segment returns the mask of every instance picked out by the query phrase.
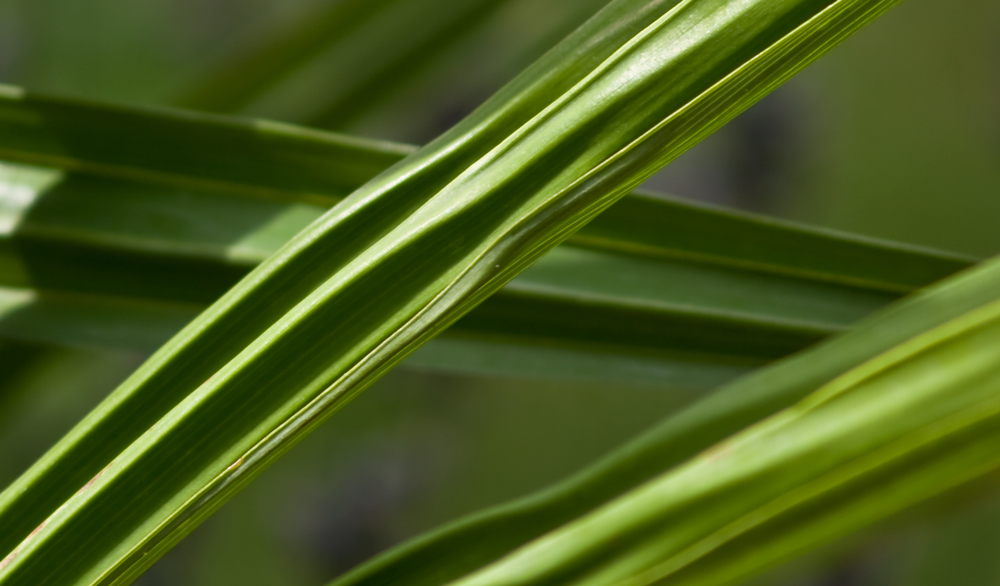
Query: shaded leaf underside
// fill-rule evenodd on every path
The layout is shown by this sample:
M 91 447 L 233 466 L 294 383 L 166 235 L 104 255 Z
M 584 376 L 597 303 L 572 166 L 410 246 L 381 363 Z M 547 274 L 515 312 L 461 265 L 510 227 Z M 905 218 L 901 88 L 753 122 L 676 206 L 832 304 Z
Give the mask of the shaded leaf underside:
M 0 103 L 0 154 L 18 162 L 0 165 L 3 222 L 0 243 L 0 335 L 22 340 L 154 349 L 349 191 L 414 148 L 285 126 L 174 111 L 151 111 L 21 96 L 10 88 Z M 451 328 L 446 337 L 419 351 L 408 363 L 469 372 L 519 372 L 530 375 L 597 376 L 670 384 L 682 388 L 709 388 L 760 364 L 788 354 L 844 329 L 887 302 L 971 264 L 971 258 L 840 234 L 634 192 L 623 199 Z M 163 161 L 163 152 L 182 153 L 175 161 Z M 580 371 L 581 365 L 596 360 L 601 367 Z M 142 149 L 119 148 L 141 140 Z

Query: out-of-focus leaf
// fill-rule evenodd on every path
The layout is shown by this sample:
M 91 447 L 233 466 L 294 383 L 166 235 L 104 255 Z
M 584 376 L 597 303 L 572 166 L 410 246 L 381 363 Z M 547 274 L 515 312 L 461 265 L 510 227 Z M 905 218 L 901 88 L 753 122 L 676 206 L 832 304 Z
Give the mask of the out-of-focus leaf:
M 579 0 L 540 3 L 534 0 L 506 0 L 483 21 L 470 28 L 446 49 L 424 62 L 418 64 L 398 79 L 391 93 L 372 96 L 366 108 L 340 129 L 364 136 L 374 136 L 418 143 L 424 143 L 436 137 L 444 127 L 453 123 L 567 36 L 606 4 L 606 0 Z M 440 88 L 448 88 L 444 95 Z
M 684 360 L 703 368 L 714 361 L 727 373 L 738 372 L 790 353 L 842 329 L 901 293 L 944 276 L 971 262 L 961 257 L 838 235 L 646 195 L 632 194 L 508 285 L 452 328 L 451 333 L 491 344 L 471 344 L 454 363 L 467 371 L 494 371 L 505 362 L 490 351 L 505 343 L 551 346 L 593 354 L 634 355 L 627 363 L 667 361 L 646 376 L 673 370 Z M 0 335 L 26 340 L 133 347 L 153 351 L 254 266 L 323 213 L 321 207 L 208 192 L 195 192 L 7 163 L 5 190 L 24 194 L 22 209 L 9 208 L 11 228 L 0 237 L 7 253 L 0 252 L 0 286 L 35 288 L 35 293 L 9 290 Z M 451 344 L 416 357 L 445 367 L 440 358 Z M 730 253 L 717 244 L 721 240 L 737 244 Z M 491 355 L 469 361 L 474 348 Z M 551 374 L 570 373 L 577 368 L 555 368 Z
M 579 362 L 566 352 L 567 345 L 586 354 L 605 353 L 605 363 L 648 380 L 689 361 L 698 373 L 714 362 L 721 368 L 700 387 L 801 348 L 845 327 L 898 296 L 968 266 L 973 259 L 824 231 L 644 194 L 630 194 L 454 327 L 451 333 L 480 339 L 449 360 L 451 344 L 421 353 L 414 360 L 441 367 L 450 361 L 468 371 L 528 370 L 540 374 L 511 343 L 556 348 L 549 375 L 579 372 Z M 251 187 L 259 170 L 229 152 L 227 176 L 188 157 L 169 164 L 122 149 L 84 148 L 60 169 L 9 163 L 0 165 L 6 226 L 0 233 L 0 286 L 34 288 L 37 292 L 7 291 L 8 310 L 0 321 L 0 336 L 60 343 L 85 343 L 155 349 L 206 305 L 324 212 L 325 206 L 290 200 L 334 201 L 337 196 L 304 189 L 296 170 L 316 164 L 315 144 L 337 145 L 327 155 L 362 161 L 392 160 L 413 147 L 363 141 L 285 127 L 280 145 L 269 150 L 271 199 Z M 135 141 L 141 128 L 148 153 L 234 142 L 240 134 L 252 148 L 260 138 L 253 122 L 168 111 L 156 112 L 29 98 L 0 101 L 7 115 L 0 120 L 0 148 L 18 161 L 56 160 L 53 136 L 69 135 L 71 144 L 101 125 L 108 140 Z M 350 189 L 357 178 L 329 176 L 333 183 Z M 174 119 L 188 131 L 163 132 Z M 469 360 L 476 348 L 485 354 Z M 191 187 L 209 184 L 221 189 Z
M 13 345 L 7 342 L 0 344 L 0 448 L 0 484 L 5 486 L 15 479 L 131 372 L 141 360 L 141 356 L 135 353 L 21 344 Z
M 419 67 L 453 44 L 491 14 L 504 0 L 350 0 L 336 3 L 305 19 L 301 28 L 293 28 L 247 55 L 242 61 L 229 65 L 177 104 L 185 107 L 223 112 L 234 112 L 326 127 L 339 127 L 391 92 Z
M 677 3 L 615 1 L 465 121 L 354 193 L 265 261 L 167 344 L 31 469 L 0 496 L 0 521 L 10 530 L 5 540 L 22 540 L 0 564 L 0 584 L 112 584 L 128 582 L 312 428 L 407 355 L 494 292 L 555 245 L 675 157 L 894 3 L 887 1 L 844 0 L 828 4 L 805 0 L 701 1 Z
M 45 352 L 45 348 L 37 345 L 3 341 L 0 345 L 0 408 L 13 392 L 11 389 L 16 387 L 25 370 L 29 369 Z
M 26 97 L 22 89 L 0 85 L 0 159 L 168 186 L 178 190 L 203 189 L 287 201 L 300 201 L 329 206 L 413 151 L 413 147 L 340 135 L 262 120 L 238 120 L 184 111 L 106 106 L 42 97 Z
M 33 289 L 0 287 L 0 338 L 28 343 L 46 343 L 56 345 L 124 349 L 152 352 L 198 315 L 204 306 L 192 304 L 173 303 L 135 297 L 127 298 L 74 292 L 42 291 Z
M 157 240 L 164 255 L 181 251 L 227 257 L 233 264 L 255 265 L 342 197 L 415 150 L 414 146 L 358 138 L 272 122 L 193 113 L 179 110 L 111 106 L 54 98 L 27 96 L 18 88 L 0 85 L 0 157 L 22 165 L 0 164 L 0 228 L 3 234 L 30 229 L 40 234 L 56 223 L 63 232 L 86 231 L 91 238 L 103 231 L 106 245 L 145 239 L 145 247 Z M 967 266 L 975 259 L 803 226 L 759 216 L 632 193 L 567 240 L 576 246 L 646 257 L 703 262 L 904 294 Z M 110 204 L 125 208 L 121 219 L 100 213 Z M 32 221 L 38 207 L 46 208 L 36 227 Z M 732 238 L 738 245 L 732 247 L 723 237 Z
M 944 583 L 956 586 L 992 585 L 1000 581 L 1000 568 L 996 561 L 1000 514 L 1000 505 L 996 498 L 995 483 L 992 483 L 993 490 L 986 494 L 974 494 L 970 507 L 968 499 L 956 504 L 959 511 L 951 510 L 947 516 L 936 516 L 926 527 L 918 527 L 917 539 L 912 540 L 903 551 L 895 556 L 892 578 L 898 583 L 908 586 L 931 586 Z
M 392 0 L 341 0 L 324 6 L 301 18 L 298 24 L 287 28 L 258 46 L 245 51 L 243 55 L 219 68 L 175 101 L 176 105 L 187 108 L 215 112 L 230 112 L 238 109 L 256 96 L 277 84 L 294 70 L 356 30 L 372 18 L 374 14 L 392 4 Z M 358 61 L 365 61 L 361 55 L 355 55 Z

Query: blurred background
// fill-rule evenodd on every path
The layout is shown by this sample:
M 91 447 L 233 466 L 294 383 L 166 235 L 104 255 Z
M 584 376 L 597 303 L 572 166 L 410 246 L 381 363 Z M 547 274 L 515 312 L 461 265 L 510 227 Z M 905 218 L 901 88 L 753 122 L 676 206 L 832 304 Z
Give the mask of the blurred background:
M 176 106 L 295 122 L 368 137 L 423 144 L 454 124 L 604 4 L 600 0 L 0 0 L 0 81 L 48 94 L 127 103 Z M 337 415 L 256 481 L 141 578 L 139 585 L 318 586 L 373 554 L 447 520 L 537 489 L 579 469 L 696 396 L 654 385 L 448 375 L 412 370 L 394 372 Z M 1000 251 L 1000 5 L 993 0 L 908 0 L 648 181 L 648 189 L 850 231 L 978 255 Z M 754 583 L 801 585 L 1000 584 L 1000 503 L 993 479 L 780 568 Z M 10 482 L 143 360 L 141 355 L 95 349 L 20 348 L 0 355 L 0 487 Z

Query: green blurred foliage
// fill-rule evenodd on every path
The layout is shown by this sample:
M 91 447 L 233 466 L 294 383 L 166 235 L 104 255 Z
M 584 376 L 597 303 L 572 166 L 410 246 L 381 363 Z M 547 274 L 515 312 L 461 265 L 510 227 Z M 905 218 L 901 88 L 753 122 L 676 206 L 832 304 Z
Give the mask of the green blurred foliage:
M 93 349 L 51 348 L 0 342 L 0 485 L 6 486 L 91 410 L 94 405 L 141 363 L 143 357 L 132 353 L 102 351 Z
M 815 116 L 822 140 L 812 154 L 797 197 L 788 197 L 784 205 L 799 217 L 858 232 L 978 254 L 994 254 L 1000 251 L 1000 232 L 995 225 L 1000 213 L 1000 126 L 1000 4 L 986 0 L 958 0 L 946 3 L 932 0 L 909 0 L 835 51 L 800 81 L 816 85 L 812 95 L 822 96 L 822 111 Z
M 987 0 L 908 0 L 846 42 L 727 127 L 693 149 L 653 179 L 658 187 L 686 196 L 701 197 L 869 235 L 981 255 L 1000 252 L 1000 231 L 995 228 L 1000 206 L 1000 118 L 1000 4 Z
M 571 473 L 693 397 L 660 389 L 513 379 L 479 379 L 397 371 L 343 411 L 271 469 L 144 576 L 141 585 L 318 585 L 373 553 L 458 515 L 525 493 Z M 1000 98 L 1000 4 L 992 0 L 908 0 L 652 179 L 649 186 L 679 195 L 777 214 L 857 232 L 977 254 L 1000 251 Z M 332 0 L 7 0 L 0 4 L 0 80 L 41 92 L 123 102 L 169 104 L 263 43 L 294 30 Z M 413 66 L 387 95 L 368 95 L 365 111 L 337 130 L 422 144 L 464 115 L 598 8 L 601 0 L 509 0 L 448 48 Z M 930 521 L 880 528 L 766 576 L 759 583 L 862 585 L 1000 584 L 996 539 L 1000 505 L 990 499 Z M 137 356 L 88 350 L 21 349 L 0 366 L 0 484 L 8 483 L 138 364 Z

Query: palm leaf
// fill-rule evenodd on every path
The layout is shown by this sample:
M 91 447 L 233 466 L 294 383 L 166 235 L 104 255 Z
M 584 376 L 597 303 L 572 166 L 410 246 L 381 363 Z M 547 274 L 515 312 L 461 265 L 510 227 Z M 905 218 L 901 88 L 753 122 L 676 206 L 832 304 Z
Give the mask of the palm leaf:
M 313 170 L 321 148 L 349 163 L 391 161 L 413 148 L 237 119 L 96 105 L 49 98 L 27 97 L 0 100 L 0 150 L 20 161 L 63 161 L 63 168 L 8 163 L 0 168 L 0 183 L 7 192 L 24 195 L 6 211 L 9 227 L 0 237 L 0 283 L 7 286 L 0 335 L 23 340 L 155 349 L 243 276 L 324 213 L 326 206 L 302 202 L 337 201 L 337 195 L 313 192 L 322 179 L 351 190 L 355 175 L 333 176 L 336 166 L 312 186 L 303 186 L 301 169 Z M 971 264 L 969 258 L 839 234 L 634 192 L 596 219 L 449 330 L 458 343 L 439 342 L 414 357 L 410 364 L 491 372 L 527 371 L 544 375 L 581 373 L 580 366 L 600 359 L 604 376 L 708 388 L 761 363 L 788 354 L 848 326 L 877 307 Z M 240 141 L 265 149 L 273 163 L 267 170 L 271 196 L 263 198 L 252 170 L 230 149 L 213 155 L 217 160 L 228 155 L 226 175 L 189 157 L 167 165 L 154 154 L 175 149 L 207 149 Z M 141 132 L 148 156 L 125 150 L 89 148 L 61 155 L 52 136 L 80 142 L 97 130 L 111 142 L 135 141 Z M 524 344 L 546 356 L 526 357 Z M 689 380 L 687 373 L 706 373 Z
M 748 2 L 735 7 L 726 2 L 708 0 L 665 6 L 654 3 L 614 2 L 567 42 L 452 131 L 354 193 L 256 269 L 164 347 L 32 469 L 0 497 L 0 515 L 17 540 L 40 518 L 48 517 L 2 563 L 0 583 L 118 583 L 130 580 L 301 436 L 423 342 L 432 337 L 646 177 L 889 6 L 892 2 Z M 83 487 L 71 497 L 63 486 Z
M 614 500 L 628 501 L 633 493 L 697 459 L 712 461 L 727 451 L 728 437 L 761 420 L 793 407 L 815 390 L 830 384 L 846 371 L 877 363 L 923 333 L 940 330 L 993 303 L 1000 280 L 1000 267 L 996 261 L 953 278 L 894 305 L 858 325 L 849 332 L 729 384 L 664 421 L 619 450 L 563 482 L 541 492 L 464 518 L 387 552 L 334 582 L 336 586 L 386 584 L 421 585 L 445 584 L 496 562 L 502 567 L 505 556 L 544 547 L 548 534 L 572 536 L 588 513 L 604 516 Z M 767 530 L 744 537 L 732 536 L 733 545 L 697 564 L 699 571 L 717 572 L 727 580 L 758 570 L 927 496 L 964 477 L 933 468 L 938 464 L 932 457 L 919 461 L 914 473 L 939 478 L 913 493 L 878 492 L 899 478 L 888 475 L 886 484 L 869 486 L 855 495 L 859 500 L 868 495 L 889 500 L 851 517 L 840 509 L 815 507 L 830 523 L 813 527 L 807 514 L 798 522 L 808 535 L 796 535 L 797 525 L 778 525 L 771 536 Z M 692 504 L 693 516 L 713 528 L 722 528 L 740 516 L 729 512 L 713 515 L 714 508 L 739 499 L 737 490 L 718 500 L 709 499 L 701 509 Z M 770 476 L 754 488 L 777 499 L 779 483 Z M 664 537 L 648 556 L 652 560 L 668 558 L 669 537 Z M 811 445 L 825 450 L 838 444 L 801 439 L 786 445 Z M 943 376 L 931 377 L 949 381 L 940 392 L 949 393 L 959 389 L 946 369 Z M 650 523 L 668 532 L 674 525 L 650 514 Z M 694 485 L 708 497 L 713 479 L 709 476 Z M 611 543 L 625 533 L 602 533 L 600 537 Z M 621 549 L 622 556 L 635 552 L 630 545 Z M 851 430 L 859 438 L 869 437 L 866 432 Z M 839 515 L 852 523 L 836 525 Z M 976 350 L 995 353 L 987 344 Z M 941 369 L 934 360 L 929 368 Z

